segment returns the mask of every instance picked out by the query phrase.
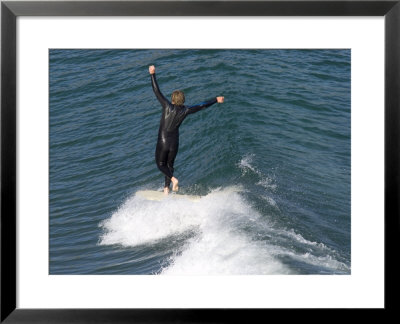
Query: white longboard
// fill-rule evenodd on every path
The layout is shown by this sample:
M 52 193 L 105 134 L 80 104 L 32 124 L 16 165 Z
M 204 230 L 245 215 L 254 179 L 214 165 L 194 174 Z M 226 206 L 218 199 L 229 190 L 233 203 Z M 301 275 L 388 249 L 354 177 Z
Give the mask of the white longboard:
M 188 199 L 188 200 L 196 202 L 200 200 L 201 196 L 188 195 L 184 195 L 175 193 L 171 193 L 167 195 L 163 194 L 165 193 L 160 191 L 146 190 L 142 190 L 144 191 L 140 191 L 136 192 L 136 195 L 148 200 L 155 200 L 160 201 L 167 198 L 180 199 Z

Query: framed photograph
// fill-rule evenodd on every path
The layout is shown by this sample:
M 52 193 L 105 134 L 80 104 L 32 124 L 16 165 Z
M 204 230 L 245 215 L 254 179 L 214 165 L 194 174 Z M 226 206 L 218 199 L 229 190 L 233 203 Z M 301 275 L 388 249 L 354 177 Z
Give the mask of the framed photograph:
M 2 39 L 1 124 L 2 189 L 1 206 L 1 322 L 229 322 L 261 316 L 271 309 L 394 309 L 393 295 L 397 280 L 391 262 L 398 243 L 399 85 L 399 25 L 400 5 L 398 1 L 84 1 L 3 1 L 1 8 Z

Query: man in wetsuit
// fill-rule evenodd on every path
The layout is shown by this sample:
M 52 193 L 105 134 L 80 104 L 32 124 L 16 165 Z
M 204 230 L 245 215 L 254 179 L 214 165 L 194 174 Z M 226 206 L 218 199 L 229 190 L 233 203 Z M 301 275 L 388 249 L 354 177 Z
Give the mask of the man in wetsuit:
M 178 191 L 178 179 L 173 176 L 174 168 L 173 168 L 179 145 L 179 127 L 187 115 L 197 112 L 210 106 L 215 103 L 224 103 L 224 97 L 215 97 L 209 100 L 194 106 L 184 106 L 185 97 L 182 91 L 173 91 L 170 103 L 163 95 L 160 90 L 156 79 L 154 66 L 149 66 L 149 72 L 151 76 L 152 87 L 154 92 L 162 107 L 162 112 L 155 155 L 155 159 L 158 167 L 165 176 L 164 194 L 168 194 L 171 181 L 173 185 L 172 191 Z

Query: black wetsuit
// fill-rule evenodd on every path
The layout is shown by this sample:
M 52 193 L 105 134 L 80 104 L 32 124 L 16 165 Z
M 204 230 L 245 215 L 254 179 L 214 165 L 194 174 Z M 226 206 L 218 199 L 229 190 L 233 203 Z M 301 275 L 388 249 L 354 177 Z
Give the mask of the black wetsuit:
M 165 187 L 169 187 L 173 176 L 174 168 L 173 169 L 175 158 L 178 152 L 179 142 L 179 127 L 187 115 L 197 112 L 212 105 L 217 102 L 216 97 L 214 98 L 194 106 L 178 106 L 171 103 L 164 97 L 159 88 L 157 83 L 155 74 L 151 74 L 151 78 L 153 90 L 162 107 L 162 113 L 158 135 L 158 140 L 155 153 L 155 159 L 158 167 L 165 176 Z

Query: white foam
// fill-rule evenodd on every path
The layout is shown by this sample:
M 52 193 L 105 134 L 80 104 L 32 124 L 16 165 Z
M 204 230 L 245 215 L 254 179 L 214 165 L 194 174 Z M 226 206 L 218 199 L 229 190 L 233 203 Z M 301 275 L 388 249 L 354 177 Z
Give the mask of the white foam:
M 305 239 L 302 235 L 297 233 L 292 229 L 289 230 L 284 231 L 280 232 L 285 234 L 284 235 L 293 239 L 304 245 L 309 245 L 320 248 L 321 250 L 325 250 L 330 252 L 334 251 L 322 243 L 310 241 Z
M 175 275 L 193 274 L 198 275 L 220 275 L 255 274 L 259 275 L 266 274 L 289 274 L 290 270 L 269 253 L 269 246 L 262 242 L 253 240 L 250 235 L 240 229 L 243 224 L 262 221 L 260 215 L 249 207 L 245 200 L 235 191 L 224 190 L 209 195 L 203 199 L 202 213 L 204 218 L 200 230 L 200 234 L 189 241 L 184 251 L 178 256 L 174 256 L 171 265 L 163 270 L 162 274 Z
M 267 195 L 261 196 L 261 198 L 265 200 L 270 204 L 268 205 L 270 205 L 274 207 L 279 210 L 279 209 L 278 205 L 274 199 Z
M 242 171 L 242 175 L 243 175 L 248 172 L 249 169 L 255 173 L 259 174 L 257 170 L 251 165 L 251 163 L 253 160 L 254 154 L 246 154 L 241 160 L 238 165 L 239 167 Z
M 107 245 L 118 244 L 124 246 L 133 246 L 155 242 L 163 238 L 173 235 L 179 234 L 194 228 L 199 224 L 197 217 L 197 209 L 195 205 L 185 200 L 166 199 L 162 201 L 149 201 L 137 196 L 132 196 L 107 220 L 99 224 L 104 228 L 105 232 L 100 239 L 100 244 Z
M 241 170 L 242 172 L 242 176 L 246 175 L 250 171 L 258 176 L 260 180 L 255 184 L 261 186 L 264 188 L 268 190 L 275 191 L 277 188 L 277 186 L 273 179 L 262 173 L 262 172 L 252 165 L 253 159 L 255 156 L 255 154 L 247 154 L 242 158 L 238 164 L 238 166 Z
M 290 271 L 268 253 L 268 248 L 264 243 L 255 241 L 251 238 L 251 234 L 243 231 L 244 225 L 260 221 L 260 217 L 239 194 L 240 186 L 215 190 L 195 203 L 187 200 L 164 199 L 163 201 L 148 201 L 142 198 L 135 196 L 130 197 L 109 219 L 101 223 L 104 233 L 101 238 L 99 244 L 106 245 L 118 244 L 124 246 L 135 246 L 143 244 L 153 244 L 164 238 L 192 230 L 197 234 L 188 239 L 182 253 L 178 252 L 183 248 L 177 248 L 170 261 L 170 265 L 162 271 L 162 274 L 256 274 L 289 273 Z
M 294 260 L 320 268 L 321 273 L 350 273 L 350 266 L 342 262 L 335 259 L 336 251 L 322 243 L 310 241 L 306 239 L 300 234 L 296 233 L 293 229 L 287 230 L 279 230 L 275 229 L 274 232 L 277 237 L 279 236 L 280 243 L 275 246 L 275 249 L 271 250 L 271 255 L 287 256 Z M 296 243 L 298 243 L 306 252 L 296 253 L 294 250 L 287 248 Z
M 276 184 L 273 183 L 273 180 L 267 177 L 263 177 L 261 180 L 256 183 L 256 184 L 261 186 L 265 188 L 265 189 L 269 189 L 273 191 L 276 190 L 277 187 Z
M 135 195 L 131 197 L 107 220 L 99 224 L 105 230 L 98 243 L 104 245 L 120 245 L 130 247 L 148 244 L 155 244 L 164 239 L 187 233 L 177 246 L 176 242 L 168 247 L 171 256 L 160 273 L 164 275 L 222 275 L 253 274 L 257 275 L 274 274 L 288 274 L 296 273 L 281 261 L 287 257 L 319 267 L 327 268 L 327 272 L 337 269 L 349 270 L 345 265 L 334 259 L 335 252 L 321 243 L 308 241 L 302 236 L 292 230 L 276 229 L 269 224 L 266 218 L 259 214 L 241 194 L 242 187 L 217 188 L 196 202 L 183 199 L 178 200 L 167 198 L 161 201 L 150 201 Z M 295 252 L 291 247 L 294 242 L 304 247 L 300 252 Z M 272 240 L 265 240 L 266 235 Z

